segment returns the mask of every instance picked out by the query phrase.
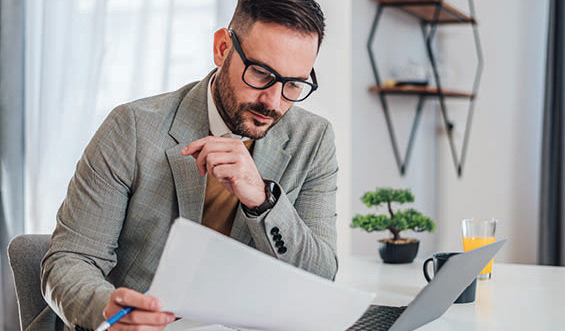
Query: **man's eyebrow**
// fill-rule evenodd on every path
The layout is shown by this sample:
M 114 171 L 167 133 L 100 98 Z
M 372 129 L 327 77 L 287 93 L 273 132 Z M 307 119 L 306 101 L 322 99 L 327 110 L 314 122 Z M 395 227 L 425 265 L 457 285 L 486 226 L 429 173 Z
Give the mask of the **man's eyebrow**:
M 305 81 L 309 78 L 309 76 L 305 77 L 287 77 L 282 75 L 268 65 L 262 62 L 263 61 L 258 61 L 250 57 L 248 57 L 248 61 L 258 64 L 266 68 L 282 77 L 291 79 L 295 79 Z

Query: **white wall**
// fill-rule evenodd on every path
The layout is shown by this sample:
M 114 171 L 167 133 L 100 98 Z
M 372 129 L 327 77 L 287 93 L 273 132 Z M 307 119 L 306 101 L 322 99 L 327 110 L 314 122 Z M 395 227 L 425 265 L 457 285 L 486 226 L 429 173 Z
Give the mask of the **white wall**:
M 416 207 L 437 220 L 438 229 L 436 234 L 424 234 L 419 256 L 424 257 L 435 251 L 448 250 L 461 250 L 460 220 L 471 216 L 500 218 L 498 237 L 510 238 L 510 244 L 500 253 L 499 260 L 530 263 L 536 263 L 539 175 L 544 69 L 548 1 L 507 0 L 491 1 L 475 1 L 485 64 L 471 131 L 470 143 L 462 178 L 457 178 L 446 137 L 441 124 L 436 102 L 428 101 L 423 114 L 407 175 L 401 178 L 396 165 L 378 97 L 367 92 L 367 88 L 374 83 L 365 46 L 376 5 L 374 1 L 358 0 L 352 2 L 352 146 L 352 167 L 351 202 L 352 214 L 369 212 L 358 200 L 362 193 L 377 186 L 409 187 L 416 195 Z M 405 15 L 387 9 L 381 21 L 375 45 L 382 77 L 386 78 L 393 75 L 394 71 L 410 61 L 418 63 L 425 60 L 419 27 Z M 445 78 L 452 86 L 470 89 L 476 64 L 471 29 L 460 26 L 441 27 L 439 50 L 441 57 L 440 68 Z M 415 107 L 415 100 L 398 99 L 390 102 L 402 153 Z M 387 234 L 367 234 L 357 229 L 349 231 L 351 238 L 351 252 L 358 254 L 376 254 L 376 240 Z M 449 102 L 450 115 L 456 122 L 456 138 L 461 139 L 466 109 L 462 102 Z M 457 7 L 467 11 L 467 1 L 453 1 Z
M 462 179 L 453 176 L 453 169 L 446 144 L 440 144 L 439 163 L 439 216 L 441 230 L 438 237 L 441 249 L 456 249 L 460 247 L 460 219 L 472 216 L 497 218 L 501 221 L 497 230 L 497 237 L 510 238 L 509 243 L 499 256 L 500 260 L 535 264 L 537 253 L 539 194 L 543 92 L 545 65 L 548 1 L 501 0 L 497 1 L 475 1 L 485 60 L 485 68 L 476 106 L 467 161 Z M 472 55 L 456 47 L 447 49 L 447 61 L 459 62 L 472 61 Z M 459 43 L 454 34 L 443 39 L 443 43 Z M 463 9 L 466 1 L 457 1 Z

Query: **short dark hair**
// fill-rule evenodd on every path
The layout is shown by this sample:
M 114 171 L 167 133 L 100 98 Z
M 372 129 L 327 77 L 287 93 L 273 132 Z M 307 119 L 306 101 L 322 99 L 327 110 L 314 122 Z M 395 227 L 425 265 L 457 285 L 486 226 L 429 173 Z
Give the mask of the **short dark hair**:
M 265 23 L 273 23 L 282 25 L 294 30 L 304 33 L 316 33 L 318 37 L 318 50 L 324 36 L 324 30 L 325 26 L 323 13 L 318 3 L 313 0 L 239 0 L 231 21 L 229 25 L 237 34 L 240 39 L 244 39 L 250 31 L 253 24 L 258 21 Z

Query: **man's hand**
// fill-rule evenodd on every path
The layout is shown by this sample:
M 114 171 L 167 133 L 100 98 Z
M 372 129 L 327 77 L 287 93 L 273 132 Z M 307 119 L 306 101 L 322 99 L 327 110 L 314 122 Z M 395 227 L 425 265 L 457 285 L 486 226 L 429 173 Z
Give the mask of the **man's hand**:
M 159 331 L 163 330 L 167 325 L 175 320 L 174 314 L 167 312 L 161 312 L 162 305 L 158 299 L 148 296 L 127 288 L 118 288 L 112 292 L 109 303 L 106 306 L 103 313 L 106 320 L 125 307 L 134 307 L 135 309 L 121 319 L 109 329 L 110 331 L 129 330 L 136 330 Z
M 230 138 L 208 136 L 204 138 L 194 141 L 181 151 L 181 154 L 186 156 L 190 155 L 194 157 L 199 171 L 202 176 L 207 172 L 214 177 L 231 193 L 236 195 L 243 204 L 250 208 L 256 207 L 264 202 L 266 198 L 264 183 L 249 152 L 241 140 Z

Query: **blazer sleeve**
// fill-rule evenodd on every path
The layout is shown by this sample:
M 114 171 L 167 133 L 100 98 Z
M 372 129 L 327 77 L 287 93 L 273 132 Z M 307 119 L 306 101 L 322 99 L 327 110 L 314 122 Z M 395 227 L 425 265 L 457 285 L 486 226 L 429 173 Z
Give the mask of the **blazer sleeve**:
M 321 136 L 317 149 L 312 152 L 315 156 L 309 168 L 306 178 L 294 203 L 290 201 L 286 193 L 281 188 L 281 194 L 273 208 L 269 211 L 257 217 L 250 217 L 243 213 L 246 218 L 256 248 L 272 256 L 310 272 L 329 279 L 334 279 L 338 268 L 336 252 L 336 199 L 338 166 L 336 158 L 335 139 L 331 125 L 328 122 Z
M 42 294 L 49 305 L 70 327 L 94 328 L 103 321 L 103 310 L 114 287 L 105 278 L 117 263 L 115 250 L 118 246 L 118 240 L 125 216 L 135 172 L 136 135 L 134 113 L 125 106 L 120 106 L 113 111 L 98 130 L 87 147 L 77 166 L 76 172 L 69 185 L 67 195 L 57 214 L 57 222 L 48 252 L 42 261 L 41 276 Z

